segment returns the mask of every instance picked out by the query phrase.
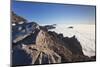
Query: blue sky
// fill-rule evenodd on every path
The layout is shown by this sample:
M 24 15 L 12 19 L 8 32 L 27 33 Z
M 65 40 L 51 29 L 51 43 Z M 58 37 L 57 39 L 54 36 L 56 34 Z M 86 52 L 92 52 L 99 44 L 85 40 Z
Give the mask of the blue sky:
M 12 11 L 13 11 L 20 16 L 24 17 L 26 19 L 30 22 L 30 21 L 34 21 L 40 24 L 55 24 L 53 23 L 58 24 L 94 24 L 95 22 L 95 6 L 88 6 L 82 5 L 84 6 L 80 5 L 73 5 L 69 4 L 71 5 L 67 4 L 65 5 L 59 4 L 55 4 L 43 3 L 27 2 L 13 1 L 12 6 Z

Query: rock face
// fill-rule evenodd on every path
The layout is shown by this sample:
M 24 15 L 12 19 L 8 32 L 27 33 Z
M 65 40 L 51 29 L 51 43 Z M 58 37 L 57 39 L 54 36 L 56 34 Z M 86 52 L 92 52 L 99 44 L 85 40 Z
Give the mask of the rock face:
M 66 48 L 61 44 L 60 44 L 55 40 L 54 39 L 51 35 L 48 34 L 48 32 L 41 30 L 40 31 L 37 36 L 36 40 L 36 44 L 35 45 L 31 44 L 33 45 L 28 45 L 26 46 L 24 45 L 23 49 L 29 54 L 32 56 L 33 60 L 32 59 L 32 64 L 44 64 L 49 63 L 47 64 L 54 63 L 61 63 L 63 61 L 62 57 L 66 59 L 67 61 L 71 61 L 72 53 L 70 52 L 71 51 Z M 35 51 L 35 55 L 34 53 Z M 64 52 L 66 53 L 63 53 Z
M 78 54 L 83 55 L 82 48 L 80 43 L 75 36 L 71 37 L 72 38 L 65 37 L 61 40 L 65 42 L 63 43 L 67 43 L 69 45 L 65 45 L 66 47 L 70 49 L 73 54 Z
M 39 46 L 49 48 L 51 50 L 52 50 L 58 54 L 66 57 L 66 59 L 69 59 L 70 62 L 71 54 L 70 50 L 69 50 L 63 46 L 63 43 L 61 43 L 56 39 L 52 36 L 48 34 L 48 32 L 41 30 L 38 35 L 36 40 L 36 44 Z M 65 54 L 63 53 L 61 52 L 65 52 Z M 66 53 L 66 56 L 65 55 Z

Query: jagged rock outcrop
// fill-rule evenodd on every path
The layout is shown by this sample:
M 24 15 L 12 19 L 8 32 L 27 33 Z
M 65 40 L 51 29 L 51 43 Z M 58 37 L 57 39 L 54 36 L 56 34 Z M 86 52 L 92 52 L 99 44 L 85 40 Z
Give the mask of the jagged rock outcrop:
M 82 47 L 80 43 L 75 36 L 68 38 L 70 37 L 63 37 L 63 34 L 58 34 L 54 32 L 49 31 L 48 33 L 54 37 L 56 37 L 54 38 L 59 40 L 59 42 L 63 43 L 63 45 L 67 48 L 74 54 L 79 54 L 83 55 Z
M 56 41 L 57 39 L 59 44 L 60 43 L 65 47 L 72 52 L 71 62 L 81 62 L 81 61 L 83 62 L 88 61 L 92 61 L 96 59 L 94 56 L 92 57 L 85 56 L 83 53 L 81 44 L 80 43 L 75 36 L 71 37 L 72 38 L 67 37 L 63 37 L 63 35 L 62 34 L 58 34 L 54 32 L 49 31 L 48 34 L 52 35 L 55 39 Z M 64 59 L 62 62 L 68 62 L 70 61 L 68 61 Z M 66 61 L 64 61 L 64 60 L 65 60 Z
M 58 43 L 58 41 L 54 39 L 51 35 L 48 34 L 48 32 L 41 30 L 40 31 L 37 36 L 36 40 L 36 44 L 35 45 L 31 44 L 33 45 L 23 45 L 23 49 L 27 51 L 26 52 L 32 56 L 33 60 L 32 59 L 32 64 L 33 64 L 37 63 L 35 64 L 39 63 L 37 64 L 42 64 L 45 63 L 43 64 L 47 63 L 49 64 L 50 63 L 60 63 L 64 60 L 61 58 L 65 58 L 69 63 L 71 61 L 72 53 L 69 51 L 71 50 L 69 50 L 62 45 L 63 44 Z M 40 61 L 38 62 L 36 63 L 36 61 Z M 35 55 L 34 53 L 35 51 Z
M 63 42 L 69 44 L 64 46 L 66 46 L 66 47 L 70 49 L 73 54 L 78 54 L 83 55 L 82 47 L 80 43 L 74 35 L 73 37 L 69 38 L 68 37 L 64 37 L 62 40 Z

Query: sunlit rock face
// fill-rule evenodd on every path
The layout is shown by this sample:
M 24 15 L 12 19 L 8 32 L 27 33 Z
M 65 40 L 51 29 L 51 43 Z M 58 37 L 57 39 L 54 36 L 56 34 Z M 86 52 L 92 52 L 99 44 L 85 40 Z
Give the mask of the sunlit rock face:
M 59 41 L 55 36 L 54 38 L 51 34 L 50 36 L 47 31 L 40 30 L 40 31 L 36 39 L 36 44 L 42 47 L 48 48 L 56 52 L 57 53 L 64 55 L 66 55 L 67 58 L 66 59 L 71 57 L 71 53 L 69 49 L 68 51 L 68 49 L 64 47 L 63 43 L 59 42 Z M 64 50 L 65 54 L 61 52 L 63 52 Z

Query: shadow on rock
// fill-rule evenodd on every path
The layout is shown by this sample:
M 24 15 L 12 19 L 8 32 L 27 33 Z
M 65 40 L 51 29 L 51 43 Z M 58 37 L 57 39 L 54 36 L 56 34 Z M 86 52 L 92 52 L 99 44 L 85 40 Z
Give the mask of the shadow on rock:
M 33 59 L 29 56 L 31 55 L 29 55 L 23 50 L 19 48 L 17 48 L 13 50 L 12 57 L 12 63 L 14 66 L 19 65 L 27 65 L 31 64 L 32 60 Z

